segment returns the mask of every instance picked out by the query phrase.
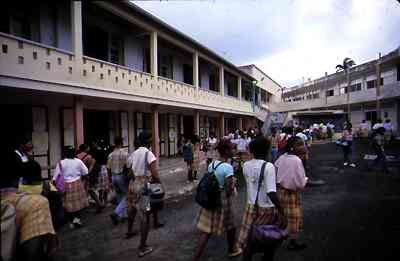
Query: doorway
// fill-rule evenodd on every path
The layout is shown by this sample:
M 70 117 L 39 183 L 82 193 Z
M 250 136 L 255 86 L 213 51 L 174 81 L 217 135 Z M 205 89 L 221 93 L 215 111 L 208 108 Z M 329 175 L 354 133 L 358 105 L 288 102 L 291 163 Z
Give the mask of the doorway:
M 183 132 L 184 138 L 192 138 L 194 135 L 194 117 L 192 116 L 183 116 Z
M 115 120 L 115 114 L 112 112 L 106 111 L 88 110 L 84 110 L 84 139 L 85 143 L 90 145 L 92 142 L 101 140 L 108 144 L 113 144 L 116 133 Z
M 367 122 L 368 120 L 371 124 L 372 127 L 377 121 L 377 112 L 375 111 L 368 111 L 366 112 L 365 113 L 365 118 Z

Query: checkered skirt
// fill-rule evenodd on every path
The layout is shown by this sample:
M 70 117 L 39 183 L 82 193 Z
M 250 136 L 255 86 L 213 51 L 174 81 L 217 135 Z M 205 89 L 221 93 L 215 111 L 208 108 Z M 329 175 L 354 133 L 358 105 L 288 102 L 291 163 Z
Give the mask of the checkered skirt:
M 302 228 L 303 222 L 303 212 L 301 202 L 301 192 L 289 190 L 282 187 L 278 185 L 278 196 L 285 215 L 287 218 L 288 223 L 287 230 L 291 237 L 297 237 L 300 232 Z
M 101 168 L 101 170 L 98 176 L 97 189 L 98 190 L 108 191 L 110 189 L 110 185 L 108 176 L 107 169 L 105 165 L 104 164 Z
M 227 197 L 225 191 L 221 192 L 222 202 L 222 206 L 212 211 L 204 208 L 200 209 L 197 220 L 197 227 L 200 231 L 211 234 L 220 235 L 225 232 L 235 227 L 234 222 L 234 216 L 232 208 L 232 197 Z
M 45 197 L 38 195 L 28 195 L 20 193 L 16 194 L 12 193 L 5 196 L 2 195 L 2 201 L 4 200 L 14 205 L 16 209 L 16 223 L 18 228 L 19 234 L 19 242 L 22 243 L 35 237 L 45 235 L 55 235 L 55 231 L 53 225 L 48 201 Z
M 65 194 L 63 199 L 63 203 L 65 211 L 68 212 L 75 212 L 83 209 L 89 206 L 87 194 L 82 181 L 79 178 L 79 180 L 72 182 L 66 182 L 65 185 Z
M 255 209 L 253 204 L 247 204 L 243 216 L 241 228 L 239 233 L 238 244 L 242 249 L 245 249 L 247 244 L 249 234 L 252 223 L 255 218 Z M 257 218 L 254 224 L 259 225 L 265 225 L 276 224 L 278 217 L 278 213 L 276 209 L 272 207 L 273 208 L 259 208 Z

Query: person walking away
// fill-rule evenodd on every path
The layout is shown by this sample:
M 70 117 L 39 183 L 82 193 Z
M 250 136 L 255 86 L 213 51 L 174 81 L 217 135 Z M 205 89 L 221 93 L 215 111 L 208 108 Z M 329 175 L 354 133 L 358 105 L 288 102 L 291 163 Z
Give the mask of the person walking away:
M 64 148 L 64 153 L 63 158 L 56 166 L 53 178 L 54 183 L 57 179 L 58 175 L 62 175 L 64 179 L 65 185 L 65 192 L 63 200 L 64 209 L 65 209 L 67 217 L 70 223 L 70 228 L 78 228 L 82 226 L 82 223 L 79 215 L 80 211 L 88 206 L 88 200 L 85 188 L 82 180 L 88 173 L 88 169 L 83 162 L 79 159 L 75 157 L 75 152 L 73 147 L 68 146 Z
M 140 147 L 133 152 L 129 157 L 127 166 L 131 168 L 135 178 L 129 182 L 129 187 L 127 196 L 128 214 L 128 224 L 127 239 L 135 234 L 132 230 L 134 220 L 137 215 L 140 222 L 140 233 L 139 258 L 152 252 L 153 248 L 147 245 L 147 239 L 149 231 L 150 215 L 151 212 L 150 203 L 148 192 L 148 182 L 161 183 L 159 177 L 157 167 L 157 159 L 153 153 L 149 149 L 151 142 L 151 134 L 146 132 L 141 132 L 138 138 Z M 153 217 L 158 219 L 158 215 Z M 157 213 L 153 213 L 153 215 L 157 215 Z
M 20 177 L 19 173 L 15 171 L 20 163 L 12 151 L 2 151 L 1 156 L 3 161 L 2 168 L 2 174 L 0 175 L 1 223 L 1 260 L 23 260 L 28 261 L 45 260 L 50 257 L 55 253 L 57 246 L 57 237 L 53 225 L 48 200 L 44 197 L 40 195 L 29 195 L 18 191 L 18 182 Z M 15 250 L 17 245 L 18 251 Z
M 113 224 L 116 225 L 120 222 L 120 220 L 126 217 L 126 211 L 127 207 L 126 198 L 129 182 L 128 184 L 127 178 L 124 174 L 124 168 L 126 167 L 128 156 L 128 152 L 122 148 L 123 144 L 123 138 L 118 136 L 114 138 L 115 149 L 109 154 L 107 162 L 107 167 L 109 174 L 112 178 L 112 183 L 114 188 L 117 195 L 117 200 L 118 204 L 114 211 L 110 216 Z
M 390 119 L 386 119 L 385 124 L 384 122 L 383 126 L 385 130 L 384 139 L 385 137 L 385 142 L 390 142 L 392 138 L 393 132 L 393 124 L 392 124 Z
M 197 227 L 201 233 L 196 253 L 193 260 L 198 261 L 200 260 L 209 239 L 211 235 L 220 235 L 226 231 L 228 246 L 228 257 L 234 257 L 240 255 L 243 251 L 235 245 L 235 239 L 236 230 L 234 222 L 234 215 L 232 207 L 232 200 L 235 188 L 235 181 L 233 168 L 227 161 L 233 156 L 232 145 L 230 141 L 223 138 L 217 145 L 217 149 L 220 155 L 220 158 L 213 161 L 208 167 L 208 173 L 214 173 L 216 176 L 221 190 L 222 206 L 215 208 L 217 209 L 212 210 L 201 208 L 198 216 Z
M 208 147 L 207 156 L 207 166 L 215 159 L 217 158 L 217 154 L 216 147 L 218 141 L 213 132 L 211 132 L 209 137 L 207 140 Z
M 356 167 L 355 163 L 351 162 L 352 157 L 352 153 L 353 139 L 352 127 L 351 123 L 346 123 L 342 134 L 342 146 L 344 158 L 344 162 L 343 165 L 345 166 Z
M 276 193 L 276 176 L 274 164 L 264 161 L 269 151 L 270 143 L 265 137 L 258 137 L 249 144 L 249 148 L 252 159 L 244 163 L 243 171 L 247 186 L 247 202 L 242 221 L 242 225 L 240 230 L 238 242 L 239 246 L 244 250 L 244 260 L 250 261 L 254 251 L 248 241 L 249 232 L 253 223 L 256 225 L 266 225 L 279 224 L 282 229 L 286 228 L 287 222 L 284 213 Z M 271 249 L 264 249 L 264 261 L 273 261 L 274 255 L 279 245 L 271 244 Z M 264 175 L 261 185 L 259 193 L 258 188 L 261 175 Z M 257 196 L 258 192 L 257 215 L 256 217 L 256 208 L 255 204 Z M 261 171 L 263 168 L 263 165 L 265 165 L 263 174 Z
M 274 163 L 278 156 L 278 147 L 279 135 L 278 130 L 277 128 L 273 128 L 271 132 L 271 159 L 272 163 L 273 161 Z
M 199 172 L 200 166 L 200 160 L 201 162 L 200 155 L 200 140 L 198 136 L 196 134 L 193 139 L 193 156 L 192 171 L 193 179 L 196 180 L 198 179 L 197 176 Z
M 291 137 L 288 141 L 286 148 L 285 153 L 279 157 L 275 164 L 277 171 L 277 180 L 278 197 L 283 209 L 284 214 L 288 221 L 288 225 L 287 229 L 289 236 L 288 250 L 300 250 L 306 247 L 306 243 L 301 243 L 298 239 L 303 223 L 303 210 L 301 200 L 301 191 L 303 191 L 306 185 L 308 178 L 306 177 L 304 168 L 301 160 L 298 156 L 304 154 L 304 143 L 302 139 L 298 137 Z
M 293 132 L 292 128 L 288 127 L 284 127 L 282 128 L 282 132 L 279 136 L 278 145 L 278 157 L 285 152 L 285 148 L 288 140 L 289 140 L 290 137 L 292 137 Z
M 108 192 L 109 194 L 111 184 L 109 180 L 112 178 L 108 175 L 107 165 L 108 157 L 106 148 L 98 147 L 95 154 L 96 154 L 96 164 L 98 164 L 100 170 L 98 176 L 97 185 L 96 189 L 98 190 L 99 198 L 99 200 L 102 205 L 102 206 L 106 206 L 108 198 Z
M 377 166 L 381 165 L 382 170 L 384 174 L 388 174 L 389 172 L 387 167 L 386 156 L 384 148 L 384 143 L 385 139 L 384 136 L 386 132 L 385 128 L 383 127 L 379 127 L 375 132 L 372 137 L 372 142 L 371 142 L 374 153 L 378 156 L 377 157 L 373 162 L 371 167 L 370 165 L 370 169 L 373 166 Z
M 77 156 L 76 157 L 82 161 L 88 169 L 89 173 L 87 179 L 84 180 L 84 182 L 85 188 L 90 197 L 95 201 L 96 207 L 96 213 L 100 213 L 104 207 L 101 203 L 98 196 L 95 191 L 95 186 L 98 180 L 94 181 L 98 176 L 98 172 L 101 170 L 96 166 L 98 166 L 96 160 L 91 154 L 94 154 L 93 151 L 90 154 L 90 149 L 88 145 L 82 143 L 79 147 Z
M 187 138 L 186 137 L 183 147 L 182 152 L 183 150 L 183 158 L 187 165 L 187 183 L 189 183 L 193 182 L 193 168 L 192 170 L 193 161 L 194 147 L 191 141 L 191 139 Z

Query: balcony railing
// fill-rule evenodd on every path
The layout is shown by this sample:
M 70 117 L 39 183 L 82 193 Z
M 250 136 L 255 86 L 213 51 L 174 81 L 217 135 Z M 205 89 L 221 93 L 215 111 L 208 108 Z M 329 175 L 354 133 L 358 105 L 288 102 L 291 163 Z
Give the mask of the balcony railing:
M 77 61 L 73 53 L 16 37 L 6 34 L 0 33 L 0 75 L 15 78 L 32 80 L 65 85 L 84 89 L 129 95 L 139 101 L 193 108 L 253 115 L 251 104 L 236 98 L 225 97 L 217 93 L 200 89 L 198 90 L 192 85 L 156 76 L 143 72 L 136 71 L 131 68 L 114 64 L 108 62 L 85 56 Z M 56 85 L 52 91 L 57 91 Z

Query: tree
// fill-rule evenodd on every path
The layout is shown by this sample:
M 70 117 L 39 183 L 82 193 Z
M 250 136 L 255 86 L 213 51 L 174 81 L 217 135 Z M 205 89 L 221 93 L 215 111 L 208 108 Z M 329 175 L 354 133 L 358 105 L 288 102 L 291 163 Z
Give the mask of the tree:
M 346 75 L 347 85 L 346 89 L 347 95 L 347 114 L 349 122 L 351 119 L 350 98 L 350 79 L 349 74 L 350 68 L 357 64 L 351 59 L 352 58 L 346 57 L 343 61 L 343 63 L 341 64 L 336 65 L 336 68 L 337 72 L 344 71 L 345 75 Z

